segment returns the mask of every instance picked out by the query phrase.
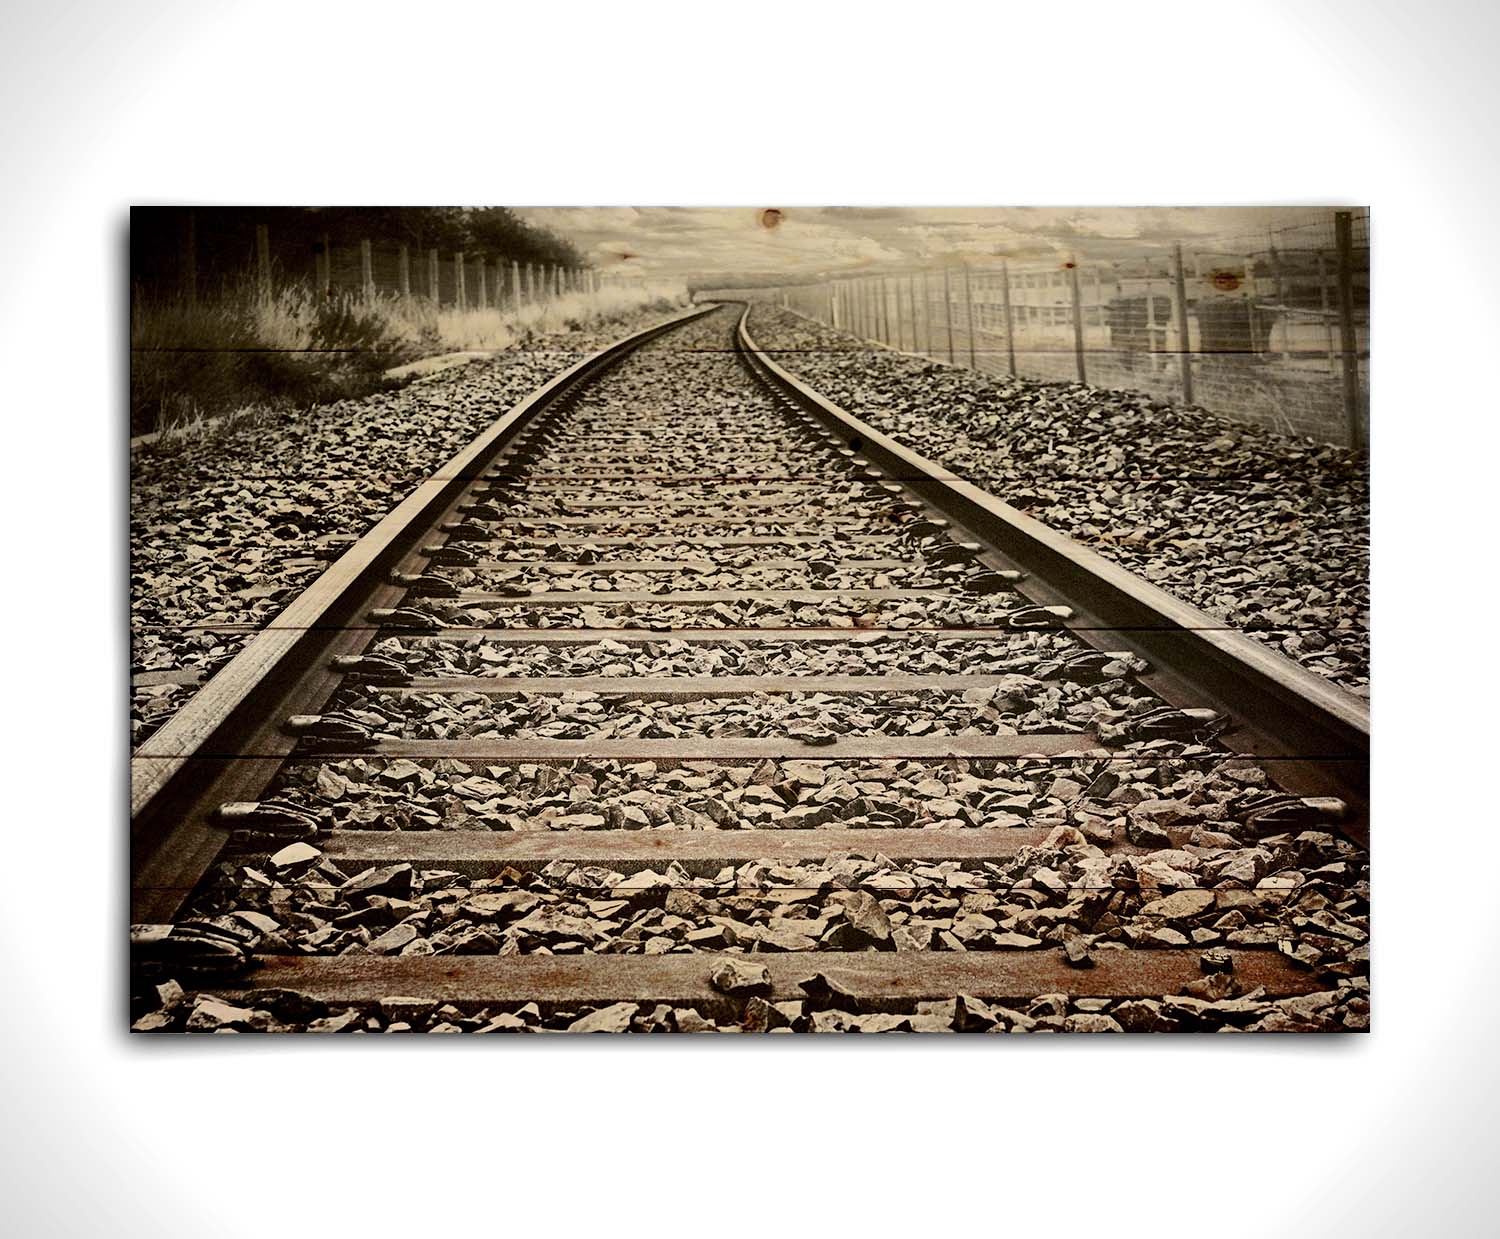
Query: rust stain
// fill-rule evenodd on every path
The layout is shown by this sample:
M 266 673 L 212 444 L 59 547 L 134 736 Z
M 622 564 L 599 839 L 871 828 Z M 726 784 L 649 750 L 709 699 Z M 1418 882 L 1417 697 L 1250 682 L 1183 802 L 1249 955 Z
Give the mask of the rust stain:
M 1233 272 L 1220 270 L 1214 272 L 1208 277 L 1211 284 L 1219 291 L 1228 292 L 1236 290 L 1239 286 L 1241 281 L 1239 276 Z
M 766 208 L 760 212 L 758 218 L 760 225 L 768 230 L 774 229 L 780 225 L 784 218 L 784 212 L 777 208 Z

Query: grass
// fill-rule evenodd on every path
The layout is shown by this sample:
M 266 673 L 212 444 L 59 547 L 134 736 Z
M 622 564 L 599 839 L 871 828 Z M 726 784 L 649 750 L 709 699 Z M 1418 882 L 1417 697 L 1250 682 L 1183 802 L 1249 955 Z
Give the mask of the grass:
M 553 301 L 523 306 L 515 310 L 460 311 L 445 308 L 434 315 L 436 336 L 445 351 L 489 350 L 527 347 L 540 337 L 566 332 L 597 329 L 625 319 L 629 314 L 642 310 L 653 310 L 665 314 L 687 302 L 684 289 L 664 284 L 635 289 L 606 288 L 595 294 L 569 293 Z M 431 314 L 430 305 L 422 305 Z
M 251 286 L 232 287 L 219 297 L 194 304 L 137 302 L 131 322 L 131 434 L 162 431 L 194 439 L 208 420 L 230 414 L 245 416 L 363 395 L 395 384 L 384 373 L 395 366 L 437 353 L 525 347 L 542 335 L 607 326 L 640 309 L 655 308 L 664 313 L 687 300 L 682 288 L 656 284 L 637 289 L 605 289 L 595 294 L 570 293 L 553 301 L 507 310 L 464 311 L 435 307 L 421 298 L 379 294 L 369 297 L 347 294 L 322 299 L 306 286 L 289 286 L 263 296 Z

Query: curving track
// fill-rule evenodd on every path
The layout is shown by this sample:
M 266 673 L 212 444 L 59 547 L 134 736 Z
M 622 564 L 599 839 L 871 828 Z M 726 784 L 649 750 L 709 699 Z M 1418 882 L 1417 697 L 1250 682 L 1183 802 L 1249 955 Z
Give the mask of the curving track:
M 821 398 L 759 351 L 738 308 L 709 308 L 628 339 L 557 378 L 494 425 L 364 538 L 132 758 L 136 1027 L 484 1030 L 554 1027 L 609 1030 L 798 1029 L 1364 1027 L 1366 1016 L 1368 714 L 1361 703 L 956 479 Z

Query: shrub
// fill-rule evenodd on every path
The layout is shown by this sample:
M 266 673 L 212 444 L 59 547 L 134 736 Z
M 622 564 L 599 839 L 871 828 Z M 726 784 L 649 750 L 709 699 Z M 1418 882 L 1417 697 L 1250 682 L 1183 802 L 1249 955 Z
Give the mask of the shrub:
M 384 372 L 405 362 L 440 352 L 501 349 L 525 345 L 540 335 L 604 326 L 644 306 L 664 313 L 686 301 L 681 288 L 607 289 L 595 294 L 569 294 L 552 301 L 504 311 L 441 309 L 422 299 L 385 294 L 320 297 L 307 286 L 286 286 L 267 296 L 246 283 L 195 303 L 136 301 L 131 320 L 131 434 L 188 425 L 251 405 L 271 409 L 296 407 L 366 394 L 390 384 Z

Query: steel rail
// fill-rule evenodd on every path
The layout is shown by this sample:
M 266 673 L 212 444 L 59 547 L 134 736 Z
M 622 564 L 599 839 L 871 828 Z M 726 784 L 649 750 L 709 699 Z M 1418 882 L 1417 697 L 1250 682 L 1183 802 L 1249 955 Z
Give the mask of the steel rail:
M 883 476 L 900 478 L 903 486 L 966 531 L 962 535 L 984 542 L 1005 565 L 1028 574 L 1015 590 L 1037 604 L 1070 606 L 1076 614 L 1067 629 L 1096 648 L 1129 650 L 1150 662 L 1154 672 L 1139 678 L 1173 706 L 1213 706 L 1234 721 L 1222 739 L 1238 752 L 1278 758 L 1277 774 L 1288 790 L 1311 795 L 1336 795 L 1350 806 L 1344 830 L 1359 843 L 1368 840 L 1369 704 L 1028 516 L 907 447 L 841 407 L 781 366 L 758 345 L 749 327 L 750 306 L 745 305 L 735 334 L 742 357 L 770 395 L 840 442 L 854 446 Z
M 133 921 L 172 920 L 215 861 L 229 834 L 211 820 L 221 803 L 257 800 L 288 761 L 404 756 L 570 763 L 585 759 L 737 763 L 792 757 L 820 760 L 1001 758 L 1136 760 L 1109 752 L 1091 733 L 924 737 L 840 736 L 816 745 L 785 737 L 377 739 L 343 754 L 336 746 L 301 754 L 284 724 L 290 715 L 316 715 L 345 681 L 338 655 L 362 653 L 382 630 L 368 612 L 406 602 L 408 576 L 457 519 L 474 484 L 493 480 L 496 459 L 522 463 L 538 454 L 540 416 L 569 408 L 583 387 L 649 339 L 718 308 L 710 304 L 622 340 L 558 376 L 496 422 L 348 551 L 133 757 Z M 857 421 L 763 357 L 749 333 L 747 311 L 736 326 L 736 350 L 781 409 L 843 446 L 857 436 L 865 457 L 841 450 L 852 483 L 900 480 L 930 515 L 947 514 L 957 537 L 984 542 L 984 565 L 1027 571 L 1019 596 L 1048 606 L 1066 602 L 1078 615 L 1065 627 L 1098 649 L 1137 651 L 1157 668 L 1140 681 L 1172 704 L 1223 706 L 1238 722 L 1225 736 L 1228 751 L 1276 759 L 1278 782 L 1303 791 L 1302 769 L 1321 772 L 1308 791 L 1357 786 L 1362 776 L 1332 773 L 1368 762 L 1368 717 L 1361 744 L 1329 726 L 1306 745 L 1278 748 L 1258 728 L 1261 715 L 1232 697 L 1244 684 L 1214 679 L 1199 667 L 1198 643 L 1219 650 L 1222 625 L 1036 524 Z M 354 863 L 424 862 L 482 875 L 515 865 L 532 870 L 563 856 L 633 870 L 671 862 L 708 875 L 729 859 L 781 858 L 790 863 L 843 850 L 931 859 L 1003 859 L 1046 840 L 1056 822 L 1007 829 L 605 830 L 493 832 L 336 830 L 319 842 L 325 856 Z M 334 1003 L 367 1003 L 397 993 L 467 1003 L 538 1001 L 544 1006 L 664 998 L 727 1010 L 732 1004 L 709 983 L 717 954 L 395 958 L 357 952 L 353 955 L 260 958 L 252 976 L 213 990 L 231 994 L 283 987 Z M 1058 990 L 1112 997 L 1175 992 L 1201 973 L 1194 951 L 1104 949 L 1082 974 L 1059 950 L 881 954 L 800 950 L 756 958 L 770 969 L 774 995 L 796 998 L 802 978 L 821 971 L 878 1008 L 965 992 L 1020 998 Z M 991 674 L 849 677 L 628 677 L 427 678 L 392 692 L 590 691 L 673 696 L 766 690 L 903 691 L 989 683 Z M 677 632 L 476 628 L 405 636 L 414 645 L 446 641 L 571 644 L 583 640 L 735 642 L 1030 639 L 1011 630 L 730 629 Z M 1309 992 L 1322 982 L 1260 943 L 1233 952 L 1236 978 L 1278 996 Z M 638 522 L 555 517 L 551 523 L 633 527 Z M 650 538 L 672 543 L 658 531 L 689 524 L 658 516 Z M 624 591 L 572 591 L 569 598 L 625 598 Z M 1274 655 L 1234 633 L 1229 648 Z M 1047 556 L 1076 563 L 1072 576 Z
M 710 313 L 712 306 L 677 315 L 615 342 L 558 374 L 504 414 L 441 467 L 355 543 L 227 664 L 167 723 L 136 750 L 131 759 L 131 818 L 132 922 L 169 921 L 216 859 L 228 835 L 211 820 L 220 803 L 255 799 L 275 774 L 274 762 L 228 763 L 194 761 L 199 754 L 290 754 L 296 742 L 280 725 L 289 715 L 318 713 L 344 678 L 329 662 L 337 654 L 358 654 L 372 642 L 379 628 L 360 624 L 369 608 L 399 605 L 407 590 L 389 582 L 392 571 L 427 540 L 442 537 L 433 531 L 518 434 L 543 413 L 555 409 L 634 350 L 675 327 Z

